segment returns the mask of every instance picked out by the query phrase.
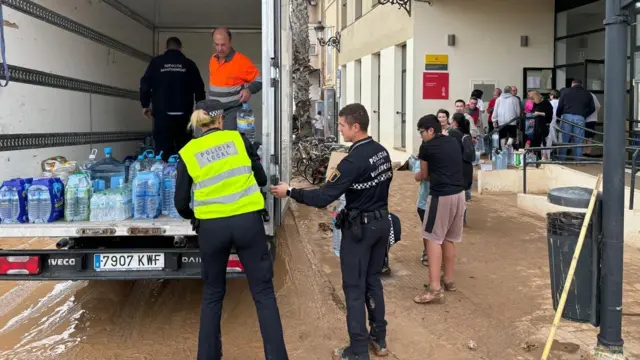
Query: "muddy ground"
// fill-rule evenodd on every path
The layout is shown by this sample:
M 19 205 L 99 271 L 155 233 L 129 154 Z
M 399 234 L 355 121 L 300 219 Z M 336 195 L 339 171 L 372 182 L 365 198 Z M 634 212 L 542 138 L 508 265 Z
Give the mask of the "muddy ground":
M 476 195 L 469 205 L 469 226 L 458 252 L 457 271 L 458 293 L 449 294 L 444 305 L 416 305 L 411 301 L 426 280 L 427 270 L 419 261 L 421 246 L 415 209 L 416 186 L 407 172 L 397 172 L 393 182 L 391 209 L 402 217 L 404 238 L 391 251 L 392 276 L 384 280 L 389 326 L 390 359 L 412 360 L 433 359 L 539 359 L 552 317 L 544 220 L 515 209 L 515 196 Z M 202 284 L 198 281 L 80 281 L 76 282 L 0 282 L 0 359 L 195 359 Z M 274 279 L 290 357 L 295 360 L 329 359 L 331 350 L 347 341 L 338 259 L 331 253 L 331 233 L 322 231 L 318 224 L 328 222 L 330 214 L 327 209 L 319 210 L 295 205 L 278 233 L 278 252 Z M 255 309 L 245 279 L 229 280 L 223 315 L 223 344 L 225 360 L 263 359 Z M 586 359 L 597 332 L 589 327 L 579 327 L 563 322 L 551 359 Z M 625 253 L 625 311 L 640 313 L 640 252 L 635 248 Z M 639 358 L 640 317 L 624 317 L 624 333 L 629 358 Z M 54 244 L 53 240 L 37 238 L 29 241 L 22 239 L 0 239 L 1 248 L 43 248 Z M 477 344 L 475 351 L 468 348 L 469 340 Z

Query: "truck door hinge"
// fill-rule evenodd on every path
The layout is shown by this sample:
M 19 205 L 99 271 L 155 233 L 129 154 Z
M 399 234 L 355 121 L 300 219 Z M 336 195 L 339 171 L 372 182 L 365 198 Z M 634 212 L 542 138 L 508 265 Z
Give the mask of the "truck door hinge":
M 271 87 L 274 88 L 278 86 L 279 84 L 279 63 L 277 59 L 278 58 L 273 57 L 270 61 L 271 71 Z
M 274 154 L 272 156 L 271 154 L 270 162 L 275 165 L 279 165 L 279 157 Z

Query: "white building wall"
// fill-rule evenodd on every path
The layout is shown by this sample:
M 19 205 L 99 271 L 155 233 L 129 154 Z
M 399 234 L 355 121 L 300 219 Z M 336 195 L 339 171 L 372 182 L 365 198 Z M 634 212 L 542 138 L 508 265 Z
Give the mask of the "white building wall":
M 380 79 L 381 85 L 380 97 L 383 99 L 380 103 L 380 130 L 381 136 L 380 143 L 388 149 L 395 149 L 398 134 L 401 130 L 399 124 L 401 120 L 400 114 L 395 113 L 401 109 L 401 79 L 400 75 L 402 70 L 402 55 L 400 46 L 391 46 L 382 50 L 380 58 L 381 64 L 381 75 Z
M 132 90 L 139 90 L 139 80 L 146 68 L 146 61 L 135 58 L 4 6 L 4 19 L 17 27 L 5 27 L 6 53 L 8 64 L 19 66 Z M 151 131 L 151 122 L 142 117 L 139 101 L 128 99 L 12 82 L 5 88 L 0 88 L 0 134 L 25 133 L 80 132 L 99 131 Z M 72 0 L 64 1 L 42 0 L 37 3 L 144 52 L 151 54 L 153 47 L 153 35 L 151 31 L 104 3 L 93 1 Z M 20 176 L 37 176 L 41 172 L 40 163 L 43 159 L 56 155 L 62 155 L 70 159 L 85 160 L 90 152 L 91 145 L 0 152 L 0 162 L 2 166 L 2 179 Z M 140 146 L 136 141 L 110 144 L 96 144 L 95 148 L 113 147 L 115 157 L 120 159 Z
M 346 104 L 359 103 L 361 99 L 361 63 L 358 59 L 357 61 L 352 61 L 346 64 L 346 70 L 347 74 L 346 83 Z
M 414 90 L 415 88 L 416 77 L 411 75 L 415 73 L 415 71 L 414 44 L 414 39 L 409 39 L 406 43 L 406 49 L 407 57 L 406 70 L 407 74 L 406 81 L 406 121 L 405 125 L 406 147 L 406 151 L 417 154 L 417 152 L 421 143 L 417 129 L 417 118 L 415 115 L 415 109 L 416 95 Z
M 377 142 L 380 138 L 379 125 L 379 120 L 380 118 L 378 105 L 379 101 L 378 94 L 380 84 L 378 80 L 379 75 L 380 59 L 379 54 L 375 54 L 371 55 L 367 55 L 361 59 L 361 102 L 366 108 L 370 118 L 369 133 Z

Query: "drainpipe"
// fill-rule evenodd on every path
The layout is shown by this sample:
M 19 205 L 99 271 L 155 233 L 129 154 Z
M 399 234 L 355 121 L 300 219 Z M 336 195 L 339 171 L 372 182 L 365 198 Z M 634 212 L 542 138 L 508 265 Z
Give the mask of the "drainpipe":
M 606 0 L 605 37 L 605 118 L 603 174 L 603 231 L 601 271 L 601 319 L 597 351 L 607 359 L 617 359 L 622 357 L 624 343 L 621 333 L 624 221 L 625 163 L 625 132 L 627 47 L 629 41 L 627 31 L 629 18 L 621 0 Z

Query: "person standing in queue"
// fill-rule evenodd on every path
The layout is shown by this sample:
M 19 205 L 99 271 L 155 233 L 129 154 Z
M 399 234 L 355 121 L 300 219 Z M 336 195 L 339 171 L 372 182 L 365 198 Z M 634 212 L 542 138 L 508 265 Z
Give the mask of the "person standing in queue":
M 344 348 L 336 349 L 333 354 L 334 360 L 369 360 L 368 343 L 372 346 L 377 356 L 387 356 L 385 307 L 381 275 L 389 240 L 391 227 L 388 209 L 388 194 L 393 175 L 391 160 L 388 151 L 380 144 L 368 136 L 369 117 L 363 105 L 355 103 L 345 106 L 339 113 L 339 130 L 347 142 L 352 142 L 348 155 L 338 164 L 336 169 L 329 177 L 326 186 L 318 189 L 306 190 L 291 188 L 285 182 L 271 188 L 271 193 L 279 198 L 290 197 L 299 203 L 320 208 L 324 208 L 344 194 L 346 198 L 346 208 L 338 215 L 336 227 L 341 228 L 342 234 L 340 257 L 343 287 L 347 310 L 347 326 L 351 344 Z M 367 332 L 365 307 L 369 314 L 370 332 Z
M 187 128 L 194 103 L 206 99 L 205 86 L 198 68 L 194 62 L 182 53 L 182 42 L 176 37 L 170 37 L 166 42 L 166 52 L 152 59 L 140 81 L 140 100 L 144 116 L 153 120 L 153 134 L 156 154 L 162 152 L 163 160 L 167 161 L 170 156 L 175 154 L 190 140 L 192 135 Z
M 244 268 L 255 304 L 264 344 L 265 359 L 288 360 L 280 317 L 273 286 L 273 265 L 260 211 L 264 209 L 264 199 L 259 187 L 267 185 L 267 177 L 257 155 L 247 138 L 239 132 L 226 130 L 222 127 L 224 106 L 218 102 L 207 100 L 197 104 L 196 111 L 191 115 L 190 127 L 200 127 L 203 133 L 199 138 L 192 139 L 179 153 L 181 161 L 178 161 L 175 202 L 176 209 L 183 218 L 190 219 L 193 227 L 198 235 L 204 285 L 198 351 L 198 360 L 220 360 L 222 355 L 220 326 L 222 305 L 226 289 L 226 269 L 230 251 L 234 247 Z M 193 211 L 190 207 L 192 187 L 194 191 Z
M 236 51 L 232 46 L 232 32 L 226 28 L 216 28 L 213 33 L 213 39 L 216 52 L 210 59 L 209 72 L 209 86 L 208 99 L 220 101 L 224 108 L 224 128 L 230 130 L 237 130 L 237 114 L 243 103 L 247 103 L 253 94 L 260 92 L 262 88 L 262 82 L 259 71 L 248 57 Z

